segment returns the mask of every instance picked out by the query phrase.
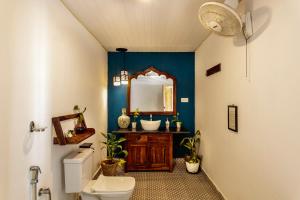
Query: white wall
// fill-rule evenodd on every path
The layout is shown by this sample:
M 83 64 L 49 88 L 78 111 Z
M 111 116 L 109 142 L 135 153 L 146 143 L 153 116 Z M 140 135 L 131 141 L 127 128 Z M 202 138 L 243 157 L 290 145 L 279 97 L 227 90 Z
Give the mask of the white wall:
M 202 131 L 201 154 L 203 154 L 203 168 L 226 198 L 230 200 L 295 200 L 300 199 L 300 161 L 299 157 L 300 147 L 299 143 L 300 117 L 300 90 L 299 85 L 300 75 L 299 60 L 300 30 L 299 25 L 300 14 L 299 10 L 300 2 L 296 0 L 283 1 L 277 0 L 272 1 L 266 0 L 247 0 L 247 7 L 253 10 L 254 29 L 255 34 L 249 42 L 248 50 L 249 76 L 245 77 L 245 46 L 240 37 L 234 39 L 222 37 L 212 34 L 198 49 L 196 53 L 196 127 Z M 228 104 L 236 104 L 239 108 L 239 133 L 235 134 L 227 129 L 227 108 Z M 205 77 L 205 69 L 222 62 L 222 71 L 209 77 Z
M 73 104 L 77 104 L 88 107 L 85 115 L 88 126 L 96 128 L 97 132 L 106 130 L 107 122 L 106 110 L 107 76 L 107 53 L 101 46 L 71 14 L 59 0 L 27 0 L 23 1 L 11 0 L 0 0 L 0 57 L 1 121 L 1 137 L 0 154 L 1 158 L 0 173 L 0 199 L 6 199 L 10 200 L 21 199 L 30 200 L 30 179 L 28 170 L 31 165 L 39 165 L 42 170 L 38 187 L 46 186 L 52 188 L 53 200 L 64 200 L 71 199 L 71 196 L 64 194 L 63 189 L 62 158 L 77 146 L 63 146 L 52 145 L 52 138 L 53 130 L 50 117 L 72 113 Z M 34 120 L 41 124 L 49 127 L 45 133 L 33 134 L 28 133 L 28 128 L 30 120 Z M 99 147 L 95 154 L 95 166 L 101 157 Z M 97 143 L 98 137 L 93 135 L 89 140 Z
M 7 192 L 8 188 L 6 182 L 8 179 L 8 161 L 7 163 L 9 152 L 9 138 L 10 128 L 9 123 L 10 119 L 10 102 L 11 90 L 5 90 L 9 87 L 11 74 L 12 69 L 5 67 L 10 64 L 9 59 L 6 59 L 8 55 L 8 49 L 9 43 L 8 45 L 7 39 L 10 34 L 8 31 L 4 32 L 3 29 L 9 27 L 10 23 L 6 18 L 6 17 L 10 16 L 9 8 L 10 10 L 10 5 L 6 4 L 2 4 L 5 2 L 0 1 L 1 4 L 0 9 L 0 44 L 1 42 L 0 49 L 0 76 L 1 74 L 0 83 L 0 89 L 1 93 L 0 98 L 0 111 L 1 113 L 0 117 L 1 135 L 0 144 L 1 142 L 0 149 L 0 159 L 1 157 L 0 166 L 0 199 L 7 199 Z M 9 9 L 1 9 L 5 7 Z

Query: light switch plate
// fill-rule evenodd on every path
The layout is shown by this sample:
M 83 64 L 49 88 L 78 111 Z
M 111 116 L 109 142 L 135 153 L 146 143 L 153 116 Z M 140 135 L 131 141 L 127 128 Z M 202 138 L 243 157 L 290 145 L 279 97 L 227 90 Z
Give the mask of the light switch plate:
M 189 98 L 181 98 L 181 102 L 184 103 L 188 103 L 189 102 Z

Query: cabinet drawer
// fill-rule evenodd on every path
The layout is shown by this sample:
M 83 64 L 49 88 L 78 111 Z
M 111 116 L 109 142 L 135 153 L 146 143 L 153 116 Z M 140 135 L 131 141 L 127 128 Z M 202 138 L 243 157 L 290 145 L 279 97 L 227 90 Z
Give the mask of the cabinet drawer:
M 151 142 L 160 142 L 158 143 L 165 142 L 169 142 L 170 140 L 170 136 L 168 135 L 151 135 L 149 136 L 148 137 L 148 141 Z
M 125 138 L 127 139 L 129 143 L 137 143 L 135 144 L 143 143 L 147 143 L 148 141 L 148 136 L 143 134 L 136 134 L 132 135 L 129 135 Z

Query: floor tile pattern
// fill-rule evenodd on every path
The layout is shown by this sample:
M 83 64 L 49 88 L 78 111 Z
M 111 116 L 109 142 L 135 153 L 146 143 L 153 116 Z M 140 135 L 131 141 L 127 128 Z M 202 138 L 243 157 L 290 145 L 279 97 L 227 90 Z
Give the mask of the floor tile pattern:
M 136 186 L 131 200 L 223 200 L 222 196 L 219 193 L 203 173 L 194 174 L 190 174 L 186 172 L 185 168 L 185 164 L 183 159 L 176 159 L 176 164 L 173 173 L 167 172 L 129 172 L 128 175 L 135 177 L 136 181 Z

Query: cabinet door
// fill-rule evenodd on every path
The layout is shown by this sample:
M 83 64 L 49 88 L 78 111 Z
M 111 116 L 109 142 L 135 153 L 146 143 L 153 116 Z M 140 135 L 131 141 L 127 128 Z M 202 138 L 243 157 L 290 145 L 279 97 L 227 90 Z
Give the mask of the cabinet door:
M 128 136 L 127 149 L 128 153 L 127 160 L 127 170 L 133 170 L 144 169 L 146 168 L 148 163 L 147 148 L 147 136 L 145 135 L 133 135 L 129 137 Z
M 170 154 L 169 147 L 170 137 L 168 136 L 162 136 L 156 135 L 158 136 L 153 136 L 149 137 L 148 146 L 148 159 L 150 167 L 151 168 L 159 170 L 168 170 L 170 166 Z

